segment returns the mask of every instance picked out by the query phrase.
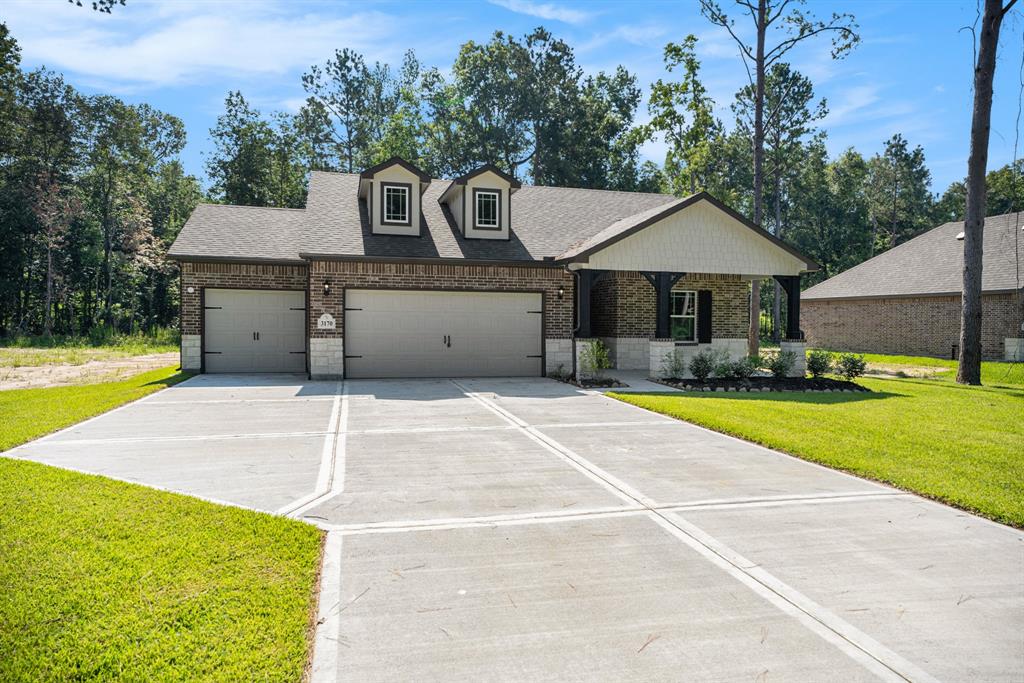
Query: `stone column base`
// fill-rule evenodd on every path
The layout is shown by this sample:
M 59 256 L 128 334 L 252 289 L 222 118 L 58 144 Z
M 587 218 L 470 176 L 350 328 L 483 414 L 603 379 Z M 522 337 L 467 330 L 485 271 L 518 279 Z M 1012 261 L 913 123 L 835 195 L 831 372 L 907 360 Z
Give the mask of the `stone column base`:
M 310 364 L 310 377 L 315 380 L 326 379 L 342 379 L 344 374 L 344 347 L 342 338 L 311 338 L 309 342 Z
M 572 374 L 573 362 L 573 339 L 553 339 L 545 339 L 545 375 L 556 373 L 567 375 Z
M 676 344 L 674 340 L 670 339 L 651 339 L 649 342 L 649 374 L 651 378 L 660 379 L 666 377 L 666 373 L 664 369 L 667 357 L 674 353 L 676 349 Z
M 790 377 L 805 377 L 807 368 L 806 365 L 806 351 L 807 345 L 806 341 L 800 340 L 782 340 L 780 343 L 780 352 L 792 352 L 795 356 L 795 362 L 792 369 L 788 375 Z
M 1004 338 L 1004 360 L 1014 362 L 1024 362 L 1024 338 L 1011 338 Z
M 181 370 L 186 371 L 200 372 L 202 368 L 202 339 L 201 335 L 182 335 L 181 340 Z

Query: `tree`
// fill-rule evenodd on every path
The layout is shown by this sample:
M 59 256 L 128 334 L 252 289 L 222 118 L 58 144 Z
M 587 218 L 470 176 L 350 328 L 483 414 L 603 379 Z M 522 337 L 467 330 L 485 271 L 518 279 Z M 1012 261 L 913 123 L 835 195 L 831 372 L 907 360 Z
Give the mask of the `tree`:
M 647 109 L 652 118 L 647 127 L 653 137 L 660 134 L 669 147 L 665 161 L 665 174 L 670 190 L 677 195 L 692 194 L 709 187 L 712 162 L 711 146 L 714 140 L 722 134 L 722 124 L 713 116 L 714 102 L 699 79 L 700 64 L 695 51 L 697 39 L 692 33 L 680 43 L 668 43 L 664 50 L 664 59 L 667 71 L 671 72 L 681 66 L 684 75 L 679 82 L 666 82 L 660 79 L 652 85 Z
M 813 104 L 814 92 L 811 81 L 784 62 L 776 62 L 769 70 L 765 79 L 765 106 L 770 113 L 765 122 L 764 138 L 765 142 L 766 174 L 772 179 L 768 194 L 774 210 L 773 231 L 776 237 L 784 239 L 783 205 L 792 171 L 802 158 L 804 138 L 815 133 L 812 123 L 824 118 L 829 113 L 824 98 Z M 754 88 L 748 85 L 738 92 L 732 108 L 737 118 L 737 129 L 746 135 L 751 135 L 755 113 Z M 777 342 L 781 337 L 781 285 L 776 281 L 773 288 L 772 301 L 772 337 Z
M 795 7 L 786 12 L 794 0 L 735 0 L 736 4 L 750 16 L 755 32 L 755 42 L 751 44 L 737 34 L 734 20 L 724 12 L 716 0 L 700 0 L 702 14 L 714 24 L 726 29 L 738 47 L 753 91 L 754 108 L 752 145 L 753 149 L 753 221 L 760 225 L 762 220 L 765 107 L 765 82 L 767 70 L 797 45 L 819 35 L 830 34 L 832 38 L 832 59 L 841 58 L 860 41 L 852 15 L 833 13 L 829 22 L 819 21 Z M 748 335 L 749 352 L 753 355 L 757 353 L 759 345 L 759 319 L 760 311 L 759 280 L 752 280 L 750 325 Z M 767 45 L 768 35 L 773 29 L 777 39 L 772 46 Z M 804 0 L 797 0 L 797 4 L 804 4 Z
M 55 260 L 56 254 L 64 245 L 66 235 L 81 209 L 81 201 L 44 174 L 39 177 L 36 187 L 33 212 L 40 228 L 38 236 L 45 254 L 45 288 L 43 332 L 48 338 L 53 333 L 53 309 L 55 284 L 58 274 L 58 270 Z
M 239 91 L 229 93 L 225 101 L 225 113 L 218 117 L 215 127 L 209 131 L 215 146 L 205 165 L 212 183 L 211 193 L 226 203 L 250 206 L 265 206 L 294 208 L 301 207 L 305 198 L 306 159 L 310 156 L 300 124 L 285 114 L 274 114 L 268 122 L 247 101 Z
M 400 94 L 389 67 L 378 62 L 369 68 L 362 55 L 347 48 L 337 51 L 332 59 L 322 66 L 314 65 L 301 79 L 309 97 L 302 113 L 305 128 L 326 161 L 335 169 L 347 172 L 358 172 L 369 165 L 375 147 L 380 141 L 389 118 L 396 108 Z M 415 55 L 411 51 L 405 54 L 406 63 L 415 62 Z M 415 71 L 420 72 L 417 63 Z
M 986 0 L 976 60 L 974 66 L 974 98 L 966 190 L 966 208 L 964 226 L 964 244 L 960 355 L 956 380 L 959 384 L 981 384 L 981 330 L 982 314 L 981 287 L 982 279 L 984 222 L 986 213 L 986 174 L 994 77 L 999 34 L 1003 18 L 1017 0 L 1011 0 L 1004 6 L 1002 0 Z
M 929 189 L 931 176 L 925 162 L 923 149 L 919 146 L 911 150 L 905 138 L 897 133 L 886 144 L 884 152 L 880 155 L 876 154 L 868 164 L 868 191 L 872 229 L 870 244 L 870 255 L 890 248 L 930 228 L 929 219 L 933 212 L 933 199 Z
M 1007 164 L 1000 168 L 989 172 L 986 177 L 986 216 L 994 216 L 1019 211 L 1024 204 L 1024 184 L 1020 181 L 1024 173 L 1024 159 L 1018 159 L 1015 163 Z M 953 181 L 935 204 L 933 215 L 933 224 L 964 220 L 966 208 L 966 181 Z

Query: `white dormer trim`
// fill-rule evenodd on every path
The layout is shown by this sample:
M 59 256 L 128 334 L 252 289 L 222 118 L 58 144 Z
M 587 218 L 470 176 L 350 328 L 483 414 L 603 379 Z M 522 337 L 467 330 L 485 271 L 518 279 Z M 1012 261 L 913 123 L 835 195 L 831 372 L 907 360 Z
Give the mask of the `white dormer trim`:
M 360 174 L 359 197 L 365 201 L 372 234 L 408 236 L 422 236 L 422 199 L 423 193 L 430 183 L 430 177 L 411 164 L 398 157 L 394 157 L 369 169 Z M 388 198 L 404 196 L 405 211 L 404 218 L 389 213 Z M 390 209 L 394 210 L 396 206 L 391 204 Z
M 486 164 L 452 181 L 439 198 L 439 203 L 448 207 L 462 235 L 468 239 L 489 239 L 510 240 L 512 223 L 511 197 L 521 186 L 520 182 L 491 164 Z M 481 198 L 483 202 L 492 197 L 496 197 L 497 220 L 495 225 L 478 217 Z

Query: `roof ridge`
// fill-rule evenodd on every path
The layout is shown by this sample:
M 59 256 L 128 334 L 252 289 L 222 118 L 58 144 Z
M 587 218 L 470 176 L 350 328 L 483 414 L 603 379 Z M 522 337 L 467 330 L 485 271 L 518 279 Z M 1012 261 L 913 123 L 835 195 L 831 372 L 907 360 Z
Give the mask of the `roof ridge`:
M 228 204 L 213 202 L 200 202 L 197 206 L 221 207 L 228 208 L 238 208 L 264 210 L 291 211 L 304 212 L 307 208 L 279 207 L 273 207 L 246 205 L 234 204 Z

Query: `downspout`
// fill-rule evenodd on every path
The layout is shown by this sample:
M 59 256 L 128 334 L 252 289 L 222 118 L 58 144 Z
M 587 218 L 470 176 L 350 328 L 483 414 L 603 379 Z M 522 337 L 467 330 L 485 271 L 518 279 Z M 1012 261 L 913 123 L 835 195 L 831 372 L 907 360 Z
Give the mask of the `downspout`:
M 573 294 L 574 302 L 574 325 L 572 329 L 571 343 L 572 371 L 573 377 L 577 377 L 575 342 L 576 333 L 578 332 L 580 319 L 579 300 L 579 274 L 577 271 L 570 269 L 567 263 L 564 270 L 572 276 L 574 280 Z

